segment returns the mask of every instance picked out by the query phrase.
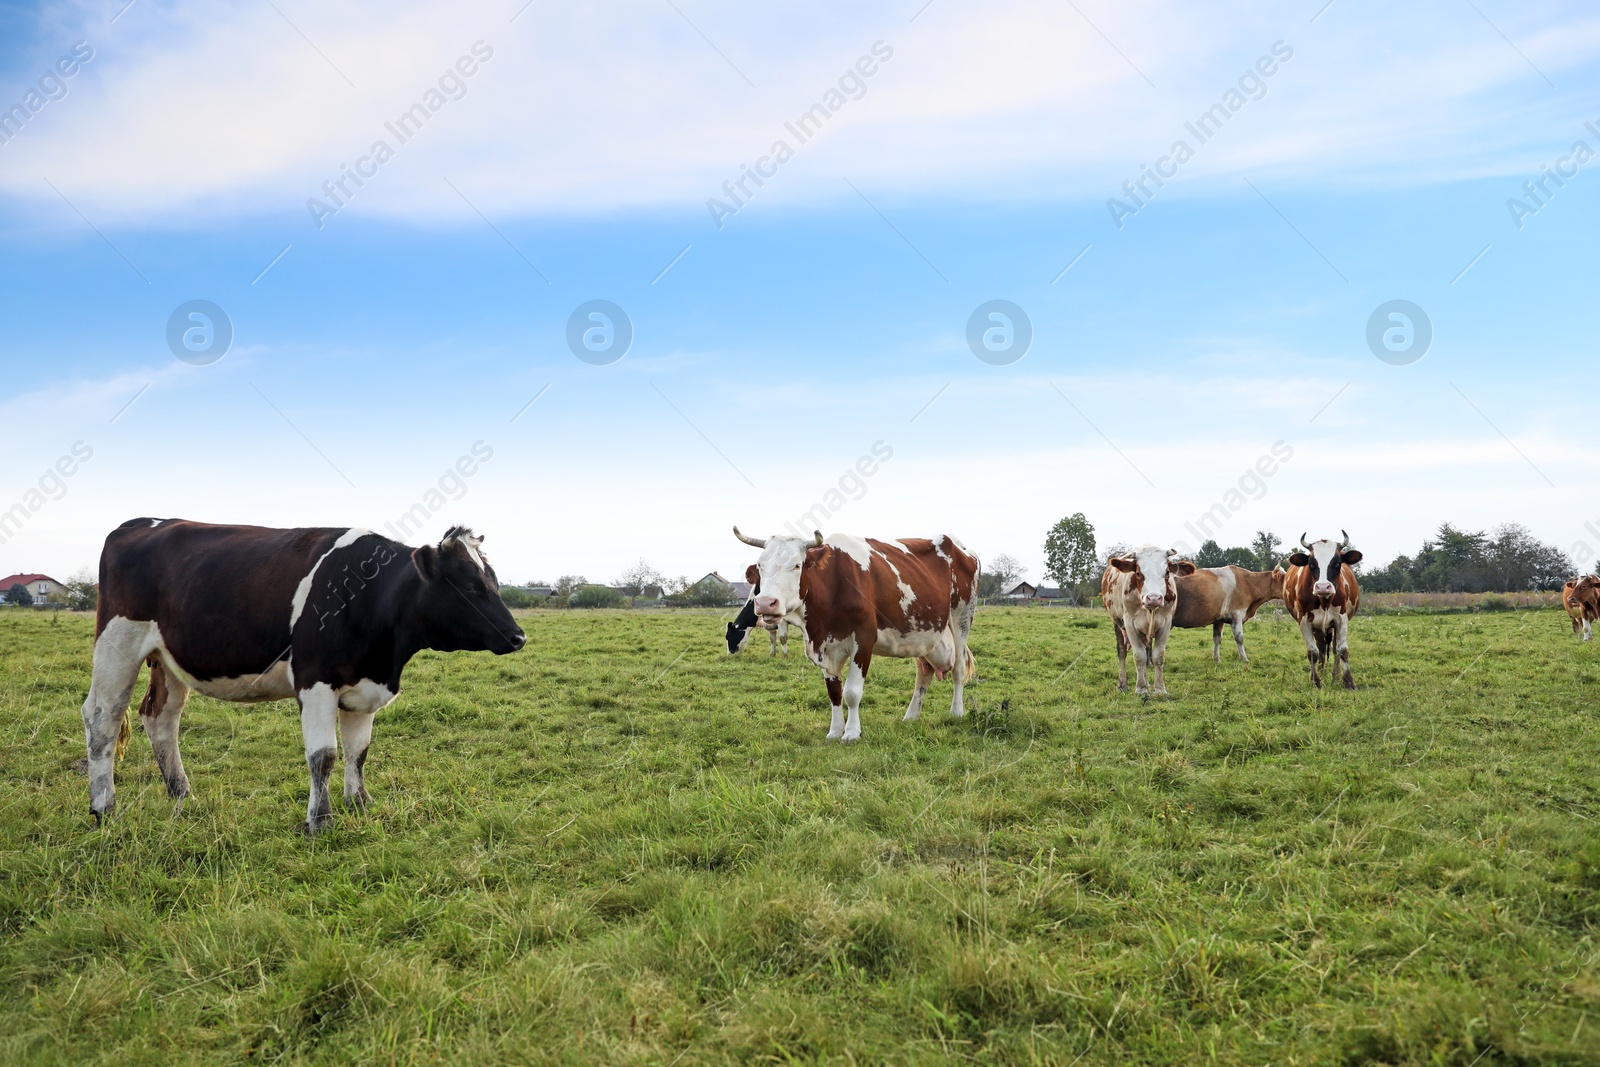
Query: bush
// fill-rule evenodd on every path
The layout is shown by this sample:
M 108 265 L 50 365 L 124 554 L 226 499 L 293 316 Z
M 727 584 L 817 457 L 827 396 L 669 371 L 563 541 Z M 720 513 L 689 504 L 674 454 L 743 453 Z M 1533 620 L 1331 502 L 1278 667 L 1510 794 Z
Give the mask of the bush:
M 621 594 L 610 587 L 599 585 L 585 585 L 574 591 L 568 599 L 572 608 L 607 608 L 623 606 L 623 598 Z
M 542 607 L 546 605 L 549 598 L 534 594 L 526 588 L 511 586 L 513 587 L 501 587 L 500 592 L 501 598 L 508 608 L 516 609 Z

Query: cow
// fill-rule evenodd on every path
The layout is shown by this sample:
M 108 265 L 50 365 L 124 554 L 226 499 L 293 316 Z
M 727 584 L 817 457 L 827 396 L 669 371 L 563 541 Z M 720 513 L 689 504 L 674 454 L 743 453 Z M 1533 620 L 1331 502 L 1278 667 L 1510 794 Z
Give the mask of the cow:
M 1178 600 L 1177 578 L 1195 573 L 1193 562 L 1174 558 L 1176 550 L 1145 544 L 1130 552 L 1109 558 L 1100 584 L 1103 603 L 1113 622 L 1119 663 L 1118 691 L 1127 691 L 1126 662 L 1128 650 L 1133 650 L 1136 666 L 1136 694 L 1167 693 L 1164 683 L 1164 654 Z M 1153 689 L 1148 677 L 1148 669 L 1153 663 L 1155 676 Z
M 980 561 L 950 536 L 883 541 L 836 533 L 826 538 L 817 530 L 811 538 L 777 535 L 763 540 L 747 537 L 734 528 L 737 539 L 762 551 L 757 564 L 762 592 L 751 600 L 756 616 L 769 628 L 787 618 L 796 618 L 803 629 L 807 656 L 822 669 L 832 712 L 828 738 L 853 743 L 861 736 L 859 707 L 873 655 L 916 659 L 916 682 L 903 721 L 917 720 L 931 680 L 949 675 L 953 681 L 952 717 L 964 716 L 964 684 L 974 677 L 975 663 L 967 641 L 975 610 Z
M 1574 636 L 1581 636 L 1582 641 L 1592 640 L 1591 622 L 1600 617 L 1600 578 L 1588 573 L 1566 581 L 1562 589 L 1562 605 L 1571 618 Z
M 1224 625 L 1231 625 L 1239 659 L 1248 662 L 1244 644 L 1243 624 L 1252 618 L 1263 604 L 1282 597 L 1283 569 L 1275 567 L 1270 571 L 1254 571 L 1234 565 L 1215 568 L 1203 568 L 1177 578 L 1177 603 L 1172 622 L 1174 628 L 1200 628 L 1209 625 L 1213 628 L 1213 660 L 1220 663 L 1221 634 Z
M 745 577 L 751 588 L 751 594 L 736 619 L 727 624 L 725 635 L 729 654 L 734 655 L 742 650 L 752 630 L 759 625 L 754 606 L 754 598 L 760 591 L 759 569 L 754 563 L 746 568 Z M 783 655 L 787 657 L 788 619 L 779 619 L 775 627 L 768 630 L 771 646 L 770 655 L 778 656 L 781 643 Z
M 363 775 L 375 713 L 396 698 L 405 664 L 418 650 L 514 652 L 526 639 L 499 596 L 497 578 L 472 530 L 452 526 L 438 544 L 412 548 L 362 528 L 278 529 L 140 517 L 109 533 L 101 557 L 91 686 L 82 710 L 88 759 L 91 812 L 98 823 L 113 812 L 114 764 L 130 733 L 126 710 L 142 663 L 149 664 L 151 681 L 138 711 L 171 798 L 181 802 L 190 790 L 178 747 L 179 718 L 190 690 L 224 701 L 246 703 L 293 698 L 298 702 L 310 782 L 306 830 L 313 834 L 332 821 L 327 784 L 340 741 L 344 747 L 345 802 L 358 809 L 368 804 Z
M 1305 641 L 1312 680 L 1317 687 L 1322 687 L 1320 667 L 1328 662 L 1330 653 L 1337 654 L 1343 687 L 1356 689 L 1349 665 L 1348 626 L 1359 605 L 1360 588 L 1352 566 L 1362 561 L 1363 553 L 1349 547 L 1350 536 L 1341 529 L 1342 540 L 1338 542 L 1326 539 L 1307 544 L 1304 532 L 1300 540 L 1303 551 L 1296 551 L 1288 557 L 1289 566 L 1283 583 L 1283 600 L 1291 615 L 1298 623 Z

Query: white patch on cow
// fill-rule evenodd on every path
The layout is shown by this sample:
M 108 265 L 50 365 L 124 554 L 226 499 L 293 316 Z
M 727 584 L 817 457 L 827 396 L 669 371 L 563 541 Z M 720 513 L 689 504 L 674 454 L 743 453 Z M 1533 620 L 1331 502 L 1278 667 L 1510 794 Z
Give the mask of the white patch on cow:
M 916 630 L 905 632 L 892 629 L 878 629 L 874 654 L 898 658 L 925 658 L 943 670 L 954 662 L 954 646 L 953 639 L 947 626 L 944 630 Z
M 866 540 L 854 535 L 835 533 L 825 538 L 824 544 L 844 552 L 864 571 L 870 570 L 872 550 Z
M 163 520 L 157 519 L 151 519 L 151 528 L 156 527 L 160 525 Z
M 487 573 L 487 563 L 486 556 L 481 549 L 482 538 L 468 535 L 464 535 L 459 538 L 460 543 L 464 546 L 470 560 L 479 567 L 480 571 Z
M 1222 567 L 1220 568 L 1208 568 L 1209 572 L 1216 575 L 1221 587 L 1222 598 L 1221 602 L 1223 611 L 1228 612 L 1233 608 L 1235 591 L 1238 583 L 1232 567 Z
M 875 554 L 880 558 L 891 573 L 901 594 L 899 605 L 903 615 L 909 619 L 910 608 L 916 601 L 916 594 L 910 585 L 905 582 L 898 568 L 891 557 L 887 553 L 874 549 Z M 904 545 L 897 541 L 890 543 L 897 546 L 903 551 L 907 551 Z
M 280 659 L 261 673 L 253 675 L 205 680 L 193 679 L 178 667 L 168 651 L 163 647 L 163 663 L 198 693 L 214 699 L 237 703 L 251 703 L 292 698 L 295 693 L 290 667 L 286 660 Z
M 339 693 L 339 705 L 341 709 L 354 712 L 372 713 L 390 704 L 396 697 L 384 684 L 367 679 L 363 679 L 352 686 L 342 688 Z
M 316 574 L 322 563 L 334 552 L 351 544 L 359 538 L 372 532 L 363 528 L 351 528 L 341 535 L 327 551 L 322 554 L 299 583 L 293 596 L 291 606 L 290 628 L 291 632 L 303 612 L 311 592 Z
M 941 534 L 932 540 L 932 544 L 935 552 L 939 557 L 947 562 L 951 562 L 951 556 L 945 551 L 944 546 L 946 535 Z

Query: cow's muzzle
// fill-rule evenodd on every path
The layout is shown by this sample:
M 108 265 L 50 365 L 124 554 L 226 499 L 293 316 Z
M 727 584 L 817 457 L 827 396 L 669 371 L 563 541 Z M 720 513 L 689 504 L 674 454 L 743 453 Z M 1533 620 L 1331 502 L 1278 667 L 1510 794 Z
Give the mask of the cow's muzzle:
M 1326 598 L 1334 596 L 1335 588 L 1332 582 L 1322 580 L 1314 583 L 1313 588 L 1313 594 L 1318 597 Z
M 758 595 L 754 598 L 753 605 L 756 615 L 777 617 L 781 615 L 779 599 L 775 596 Z
M 1153 610 L 1162 607 L 1166 601 L 1165 595 L 1161 593 L 1155 594 L 1148 594 L 1143 597 L 1143 603 L 1146 608 Z

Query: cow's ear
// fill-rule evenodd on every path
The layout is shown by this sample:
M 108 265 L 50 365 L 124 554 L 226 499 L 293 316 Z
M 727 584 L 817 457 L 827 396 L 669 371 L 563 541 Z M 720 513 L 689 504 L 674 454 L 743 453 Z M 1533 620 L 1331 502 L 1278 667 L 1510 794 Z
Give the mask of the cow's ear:
M 1108 564 L 1112 567 L 1123 572 L 1130 572 L 1136 569 L 1137 565 L 1136 560 L 1122 557 L 1112 557 L 1108 559 Z
M 1363 555 L 1359 550 L 1347 549 L 1340 553 L 1340 557 L 1343 562 L 1347 564 L 1357 564 L 1363 559 Z
M 745 578 L 747 583 L 754 584 L 759 581 L 759 566 L 752 564 L 746 567 Z
M 1188 560 L 1178 560 L 1173 562 L 1172 568 L 1177 574 L 1185 576 L 1194 574 L 1196 569 L 1194 564 Z
M 1297 551 L 1288 557 L 1288 562 L 1292 565 L 1298 567 L 1303 567 L 1309 564 L 1310 558 L 1306 553 Z
M 434 546 L 425 545 L 414 550 L 411 555 L 414 566 L 425 581 L 433 581 L 438 575 L 438 551 Z

